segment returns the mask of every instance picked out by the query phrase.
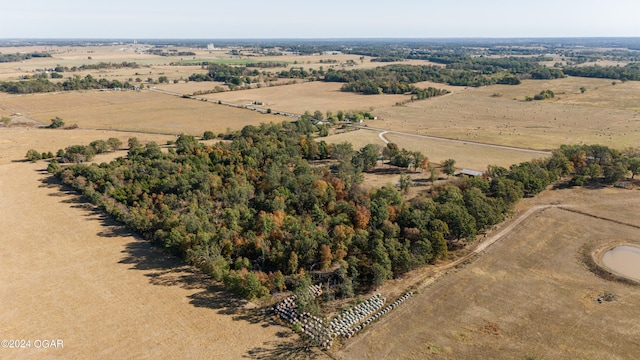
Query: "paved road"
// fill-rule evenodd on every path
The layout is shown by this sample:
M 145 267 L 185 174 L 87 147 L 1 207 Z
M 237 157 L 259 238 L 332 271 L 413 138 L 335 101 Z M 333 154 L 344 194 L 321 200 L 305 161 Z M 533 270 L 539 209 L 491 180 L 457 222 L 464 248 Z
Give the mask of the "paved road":
M 432 136 L 409 133 L 365 126 L 350 125 L 355 128 L 382 132 L 379 135 L 383 142 L 388 143 L 389 141 L 383 135 L 388 133 L 400 135 L 416 137 L 431 140 L 442 141 L 467 145 L 480 146 L 492 148 L 531 153 L 545 155 L 551 155 L 551 152 L 522 148 L 500 145 L 482 143 L 470 141 L 452 139 Z

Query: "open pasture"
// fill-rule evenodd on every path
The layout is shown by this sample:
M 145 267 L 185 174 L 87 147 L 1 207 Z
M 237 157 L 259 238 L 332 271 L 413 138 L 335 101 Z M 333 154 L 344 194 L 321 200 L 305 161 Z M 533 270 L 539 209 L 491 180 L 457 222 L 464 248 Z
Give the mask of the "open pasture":
M 256 89 L 210 94 L 202 97 L 213 100 L 227 102 L 241 105 L 245 105 L 253 101 L 262 102 L 265 109 L 270 108 L 274 111 L 301 114 L 308 110 L 312 113 L 316 110 L 324 112 L 331 111 L 335 114 L 338 110 L 362 110 L 367 111 L 385 106 L 391 106 L 397 102 L 409 99 L 409 95 L 363 95 L 340 91 L 342 83 L 312 82 L 283 86 L 265 87 Z
M 281 122 L 286 118 L 234 108 L 209 102 L 187 99 L 145 90 L 140 92 L 132 91 L 121 92 L 111 91 L 97 91 L 39 94 L 17 96 L 4 94 L 0 95 L 0 103 L 3 108 L 13 113 L 21 113 L 46 125 L 50 124 L 50 119 L 59 116 L 69 125 L 76 124 L 82 128 L 130 130 L 176 134 L 184 133 L 200 135 L 205 131 L 224 132 L 228 129 L 238 130 L 247 125 L 255 125 L 265 122 Z
M 390 359 L 409 358 L 450 359 L 561 359 L 626 359 L 640 351 L 637 339 L 640 333 L 636 320 L 640 315 L 637 305 L 640 287 L 606 280 L 589 271 L 583 261 L 585 251 L 617 241 L 640 244 L 638 228 L 553 207 L 535 212 L 492 246 L 477 260 L 446 275 L 434 284 L 422 289 L 398 311 L 348 342 L 336 355 L 341 359 Z M 548 191 L 522 205 L 555 204 L 592 214 L 594 206 L 602 207 L 594 215 L 611 215 L 615 221 L 620 211 L 635 213 L 640 210 L 640 198 L 632 194 L 638 190 L 602 189 L 570 189 Z M 614 294 L 614 301 L 598 303 L 597 299 L 605 293 Z M 624 203 L 624 211 L 616 201 Z M 638 226 L 637 220 L 631 224 Z
M 495 148 L 469 143 L 462 144 L 439 140 L 427 139 L 412 136 L 389 133 L 384 135 L 387 140 L 394 143 L 411 151 L 419 151 L 429 158 L 430 162 L 439 164 L 445 160 L 450 159 L 456 160 L 456 168 L 467 168 L 481 171 L 485 171 L 488 165 L 499 165 L 507 168 L 512 164 L 528 161 L 534 159 L 546 157 L 546 154 L 524 152 L 516 149 Z
M 466 88 L 454 89 L 452 94 L 416 102 L 401 106 L 391 106 L 374 111 L 380 120 L 368 123 L 373 127 L 471 141 L 543 150 L 553 149 L 562 144 L 601 144 L 617 148 L 639 145 L 640 131 L 640 104 L 637 99 L 640 82 L 618 82 L 613 86 L 611 80 L 576 78 L 570 78 L 544 81 L 528 80 L 517 86 L 497 85 L 479 88 Z M 555 93 L 555 98 L 542 101 L 525 101 L 525 96 L 532 96 L 548 88 Z M 580 87 L 585 87 L 587 92 L 581 93 Z

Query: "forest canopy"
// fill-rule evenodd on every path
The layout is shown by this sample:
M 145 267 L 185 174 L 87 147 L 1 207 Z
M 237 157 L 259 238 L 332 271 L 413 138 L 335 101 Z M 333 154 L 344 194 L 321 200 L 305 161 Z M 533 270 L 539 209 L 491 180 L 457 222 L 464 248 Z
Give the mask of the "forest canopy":
M 449 249 L 460 241 L 473 240 L 477 234 L 500 222 L 521 197 L 537 194 L 559 178 L 573 172 L 580 183 L 596 179 L 612 182 L 624 177 L 629 168 L 623 154 L 604 147 L 568 146 L 554 152 L 551 158 L 514 165 L 509 168 L 489 167 L 486 178 L 457 179 L 411 199 L 405 199 L 394 185 L 371 189 L 362 183 L 362 172 L 373 168 L 382 150 L 372 145 L 356 151 L 349 143 L 331 144 L 315 140 L 316 127 L 308 119 L 293 123 L 247 126 L 230 141 L 205 146 L 192 136 L 182 135 L 168 152 L 153 142 L 143 145 L 134 138 L 130 139 L 128 154 L 109 163 L 79 164 L 56 169 L 58 178 L 82 193 L 89 200 L 133 230 L 209 273 L 239 295 L 250 299 L 286 288 L 285 277 L 292 281 L 310 273 L 320 273 L 333 279 L 332 291 L 338 296 L 349 296 L 381 284 L 410 270 L 446 257 Z M 417 159 L 422 157 L 390 144 L 383 154 L 390 159 L 406 154 Z M 309 160 L 328 159 L 330 165 L 311 165 Z

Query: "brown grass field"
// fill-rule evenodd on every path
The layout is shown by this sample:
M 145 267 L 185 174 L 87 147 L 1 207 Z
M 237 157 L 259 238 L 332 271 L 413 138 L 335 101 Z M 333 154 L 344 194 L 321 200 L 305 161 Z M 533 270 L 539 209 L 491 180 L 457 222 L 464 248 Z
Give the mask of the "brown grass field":
M 122 92 L 110 91 L 106 92 L 94 91 L 39 94 L 14 96 L 0 94 L 0 107 L 9 112 L 23 114 L 45 125 L 50 124 L 50 119 L 59 115 L 67 125 L 75 124 L 83 128 L 130 130 L 178 134 L 183 133 L 201 135 L 204 131 L 225 132 L 228 128 L 238 130 L 247 125 L 255 125 L 265 122 L 282 122 L 284 117 L 259 113 L 191 99 L 186 99 L 147 90 Z
M 274 111 L 301 114 L 307 111 L 313 112 L 318 109 L 323 112 L 331 111 L 335 114 L 339 110 L 347 111 L 354 110 L 366 111 L 392 105 L 400 101 L 407 100 L 411 97 L 404 95 L 362 95 L 340 91 L 342 83 L 312 82 L 284 86 L 266 87 L 241 91 L 235 91 L 204 95 L 204 98 L 242 105 L 255 101 L 264 102 L 263 108 L 270 108 Z
M 636 320 L 640 314 L 637 304 L 640 286 L 606 280 L 589 271 L 584 261 L 584 253 L 611 243 L 622 242 L 640 244 L 638 229 L 640 222 L 637 217 L 620 217 L 621 208 L 632 215 L 640 210 L 640 199 L 634 190 L 604 189 L 549 190 L 538 197 L 520 205 L 558 204 L 594 215 L 629 222 L 630 226 L 557 208 L 544 209 L 530 216 L 473 262 L 450 272 L 434 284 L 422 289 L 401 308 L 354 338 L 334 355 L 340 359 L 619 359 L 629 359 L 640 351 L 640 328 Z M 607 291 L 616 295 L 615 301 L 600 304 L 595 300 Z
M 631 82 L 612 84 L 612 80 L 576 78 L 568 78 L 548 81 L 525 81 L 519 86 L 498 85 L 479 88 L 462 88 L 449 95 L 416 102 L 399 107 L 395 106 L 379 109 L 374 112 L 380 120 L 370 125 L 375 127 L 442 137 L 543 150 L 553 149 L 563 144 L 595 143 L 618 148 L 639 145 L 640 129 L 640 101 L 637 96 L 640 83 Z M 553 100 L 525 102 L 525 96 L 531 96 L 550 88 L 556 95 Z M 579 90 L 583 85 L 588 90 L 582 95 Z

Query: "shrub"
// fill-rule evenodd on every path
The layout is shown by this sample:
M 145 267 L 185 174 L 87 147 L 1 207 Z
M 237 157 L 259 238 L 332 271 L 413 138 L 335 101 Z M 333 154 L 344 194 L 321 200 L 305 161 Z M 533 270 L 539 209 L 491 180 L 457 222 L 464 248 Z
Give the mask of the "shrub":
M 205 131 L 203 135 L 203 140 L 210 140 L 215 138 L 215 134 L 211 131 Z
M 38 150 L 31 149 L 27 151 L 26 156 L 27 160 L 34 162 L 35 162 L 41 159 L 42 158 L 40 152 L 36 151 Z

